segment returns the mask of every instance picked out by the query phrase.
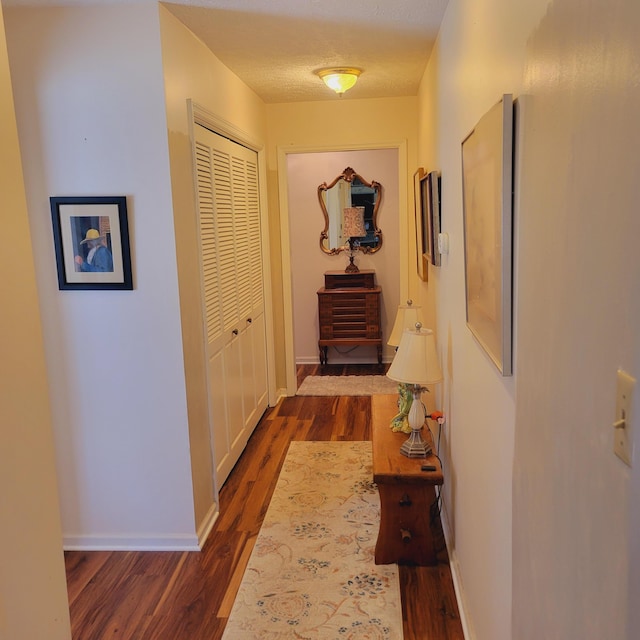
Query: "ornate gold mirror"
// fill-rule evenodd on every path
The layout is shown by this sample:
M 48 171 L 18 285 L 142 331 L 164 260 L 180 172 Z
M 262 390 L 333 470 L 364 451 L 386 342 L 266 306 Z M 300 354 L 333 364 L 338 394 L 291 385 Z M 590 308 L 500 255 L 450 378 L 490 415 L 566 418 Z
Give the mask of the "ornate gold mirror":
M 318 197 L 324 218 L 325 227 L 320 236 L 320 248 L 327 254 L 334 255 L 344 251 L 360 250 L 365 253 L 376 253 L 382 246 L 382 233 L 377 224 L 377 217 L 382 195 L 382 185 L 375 181 L 367 182 L 350 167 L 348 167 L 329 184 L 325 182 L 318 186 Z

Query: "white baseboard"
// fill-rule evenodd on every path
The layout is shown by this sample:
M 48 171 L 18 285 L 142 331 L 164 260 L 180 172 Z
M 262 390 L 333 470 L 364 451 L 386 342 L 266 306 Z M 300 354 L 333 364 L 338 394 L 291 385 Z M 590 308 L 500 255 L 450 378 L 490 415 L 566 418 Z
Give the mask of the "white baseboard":
M 167 536 L 154 536 L 150 535 L 132 536 L 104 535 L 64 535 L 63 540 L 63 549 L 69 551 L 200 551 L 197 535 L 193 534 L 178 534 Z
M 210 508 L 203 521 L 200 525 L 197 532 L 197 536 L 199 548 L 202 549 L 214 525 L 218 518 L 219 514 L 218 504 L 215 501 Z
M 476 636 L 469 618 L 466 607 L 466 601 L 461 576 L 459 563 L 456 551 L 451 548 L 450 540 L 451 540 L 449 527 L 444 507 L 441 512 L 441 520 L 446 544 L 449 557 L 450 566 L 461 623 L 465 640 L 476 640 Z

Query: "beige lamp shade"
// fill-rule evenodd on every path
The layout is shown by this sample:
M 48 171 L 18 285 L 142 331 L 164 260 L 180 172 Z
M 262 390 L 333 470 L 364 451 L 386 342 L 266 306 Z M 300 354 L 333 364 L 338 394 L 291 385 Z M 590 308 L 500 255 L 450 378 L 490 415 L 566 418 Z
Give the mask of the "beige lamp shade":
M 415 306 L 412 304 L 412 300 L 407 300 L 406 305 L 399 305 L 394 324 L 387 344 L 395 347 L 399 346 L 402 334 L 405 328 L 414 329 L 417 322 L 421 322 L 420 312 L 421 308 L 419 305 Z
M 423 328 L 419 326 L 415 329 L 404 329 L 398 349 L 387 373 L 387 377 L 398 382 L 423 386 L 443 381 L 443 377 L 438 359 L 434 334 L 432 330 Z
M 357 207 L 348 207 L 343 210 L 343 238 L 362 237 L 367 235 L 364 223 L 364 206 L 359 206 Z

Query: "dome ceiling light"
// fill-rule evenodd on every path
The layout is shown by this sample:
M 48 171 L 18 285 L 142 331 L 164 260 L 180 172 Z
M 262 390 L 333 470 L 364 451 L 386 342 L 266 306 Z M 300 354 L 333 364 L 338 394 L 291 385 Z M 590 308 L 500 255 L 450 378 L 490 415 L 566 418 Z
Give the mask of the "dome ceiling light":
M 316 72 L 318 76 L 322 79 L 329 88 L 333 90 L 341 97 L 346 91 L 354 86 L 362 70 L 355 68 L 327 68 Z

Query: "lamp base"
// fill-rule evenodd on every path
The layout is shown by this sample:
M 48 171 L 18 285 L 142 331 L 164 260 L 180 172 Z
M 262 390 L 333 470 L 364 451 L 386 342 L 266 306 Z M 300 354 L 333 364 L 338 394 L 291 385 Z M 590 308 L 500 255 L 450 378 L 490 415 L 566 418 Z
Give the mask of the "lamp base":
M 359 272 L 359 268 L 357 266 L 354 262 L 354 257 L 352 254 L 349 258 L 350 262 L 345 269 L 345 273 L 357 273 Z
M 403 431 L 403 433 L 410 434 L 412 430 L 409 424 L 408 419 L 409 414 L 413 399 L 413 397 L 411 385 L 404 383 L 398 383 L 398 407 L 399 411 L 394 417 L 391 422 L 391 430 L 395 432 Z
M 407 388 L 411 388 L 413 398 L 408 417 L 408 422 L 411 428 L 411 434 L 409 438 L 401 447 L 400 453 L 410 458 L 425 458 L 432 450 L 431 445 L 422 439 L 420 431 L 423 427 L 425 420 L 425 415 L 424 408 L 420 399 L 420 395 L 423 389 L 417 384 L 407 384 Z
M 432 449 L 431 445 L 423 440 L 419 430 L 413 429 L 408 440 L 404 442 L 400 449 L 400 453 L 410 458 L 425 458 L 431 453 Z

